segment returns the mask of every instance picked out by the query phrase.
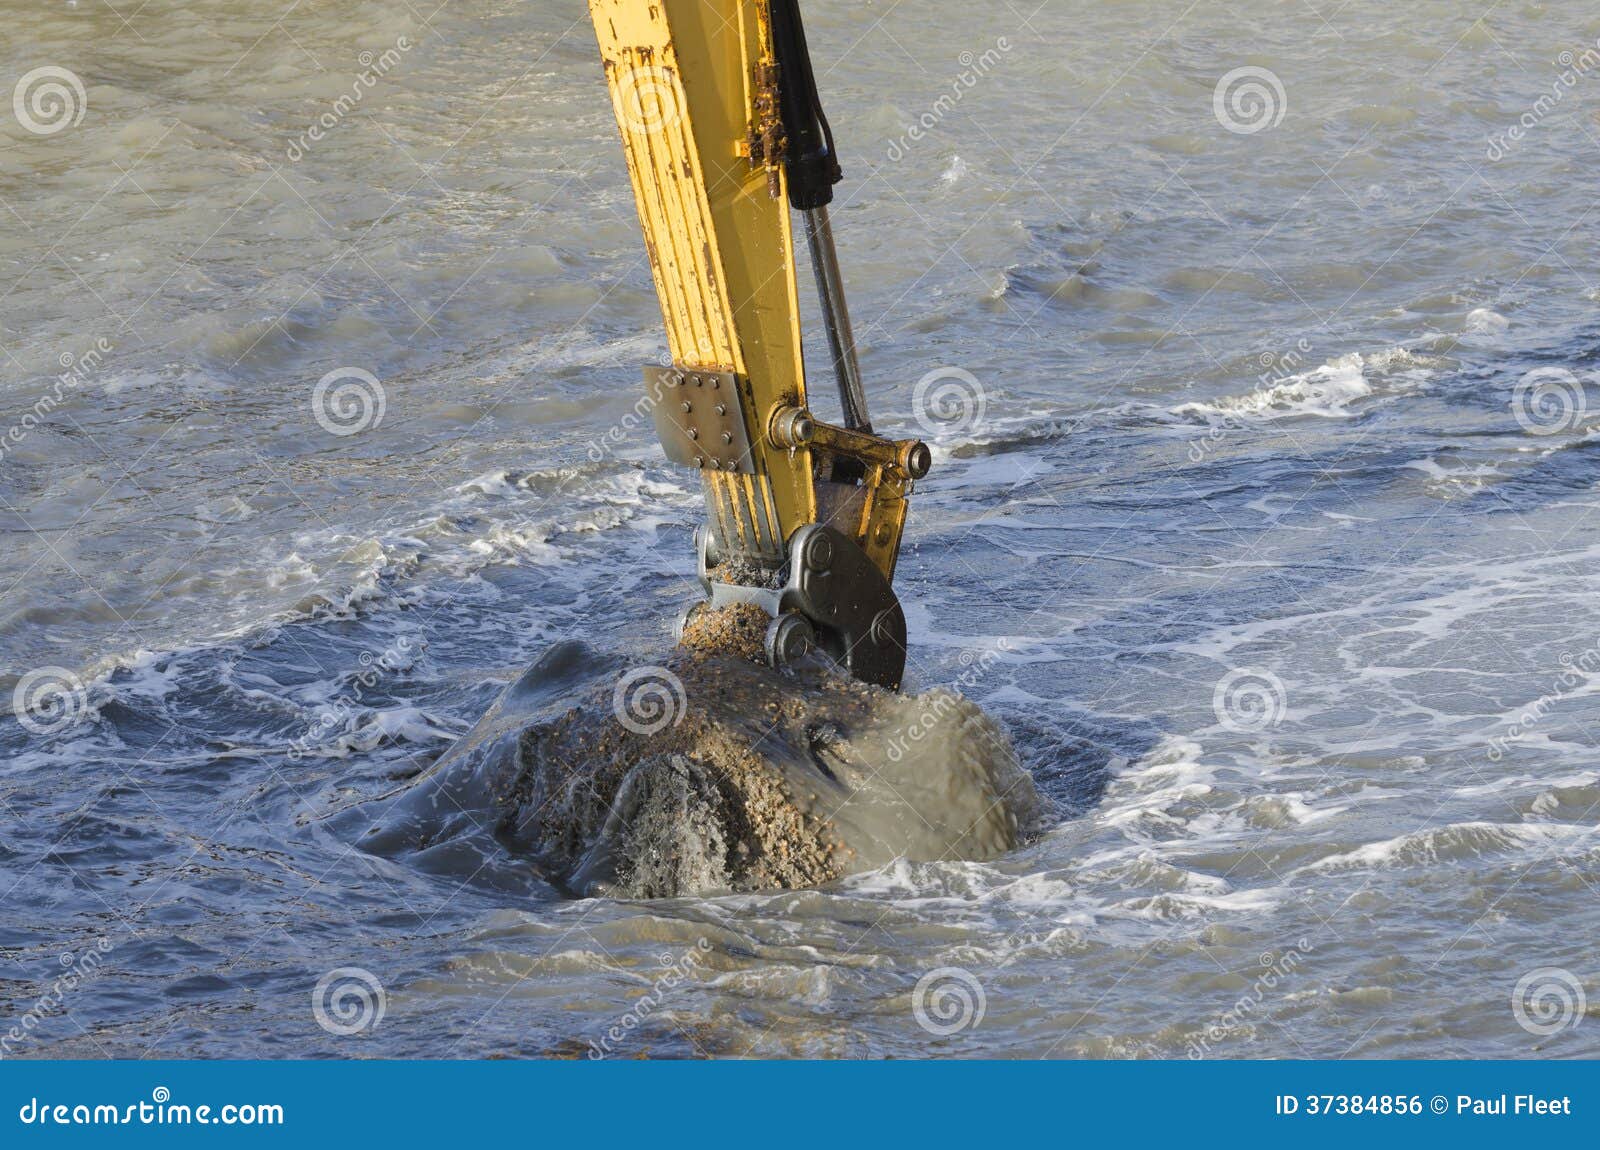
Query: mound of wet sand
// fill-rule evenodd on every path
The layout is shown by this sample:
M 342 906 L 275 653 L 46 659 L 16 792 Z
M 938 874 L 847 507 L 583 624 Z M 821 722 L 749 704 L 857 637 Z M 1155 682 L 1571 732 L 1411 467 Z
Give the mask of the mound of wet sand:
M 679 644 L 648 665 L 571 642 L 555 646 L 506 691 L 480 723 L 406 792 L 362 809 L 362 848 L 436 869 L 474 873 L 499 853 L 530 862 L 543 880 L 565 893 L 639 898 L 815 886 L 895 859 L 988 859 L 1011 849 L 1042 814 L 1040 800 L 1001 730 L 971 702 L 943 690 L 908 698 L 851 680 L 820 661 L 776 673 L 759 662 L 766 615 L 752 607 L 697 614 Z

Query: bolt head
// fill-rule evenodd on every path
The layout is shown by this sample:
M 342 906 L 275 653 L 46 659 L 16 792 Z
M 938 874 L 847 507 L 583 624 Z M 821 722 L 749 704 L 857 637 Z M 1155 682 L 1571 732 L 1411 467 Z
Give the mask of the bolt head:
M 773 620 L 768 626 L 765 638 L 765 644 L 769 665 L 782 666 L 802 658 L 815 643 L 815 632 L 807 619 L 797 613 L 787 613 Z
M 819 571 L 826 570 L 831 562 L 834 552 L 833 545 L 826 535 L 819 533 L 812 535 L 806 546 L 805 562 L 811 569 Z

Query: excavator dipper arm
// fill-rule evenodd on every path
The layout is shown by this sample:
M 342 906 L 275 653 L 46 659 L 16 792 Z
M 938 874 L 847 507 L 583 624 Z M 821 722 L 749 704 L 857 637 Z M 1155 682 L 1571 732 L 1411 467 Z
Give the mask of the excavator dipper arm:
M 666 330 L 672 365 L 644 369 L 647 396 L 667 458 L 702 473 L 708 522 L 699 534 L 700 576 L 711 606 L 753 602 L 771 614 L 766 653 L 776 666 L 818 645 L 863 679 L 897 689 L 905 663 L 905 621 L 891 586 L 910 492 L 931 461 L 925 444 L 881 438 L 871 431 L 827 216 L 839 169 L 815 87 L 796 0 L 589 0 Z M 839 427 L 817 419 L 808 408 L 790 209 L 802 212 L 845 418 Z

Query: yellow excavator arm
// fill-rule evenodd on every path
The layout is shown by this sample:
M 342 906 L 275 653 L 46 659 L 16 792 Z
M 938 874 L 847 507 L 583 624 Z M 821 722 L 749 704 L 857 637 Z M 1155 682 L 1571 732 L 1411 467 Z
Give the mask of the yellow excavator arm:
M 827 212 L 839 169 L 812 75 L 797 0 L 589 0 L 666 330 L 673 366 L 645 368 L 647 397 L 667 458 L 702 472 L 709 520 L 698 536 L 700 575 L 710 606 L 755 603 L 772 615 L 766 645 L 769 661 L 780 666 L 818 645 L 863 679 L 897 689 L 905 666 L 905 620 L 891 585 L 911 488 L 931 459 L 924 443 L 883 439 L 870 428 Z M 839 426 L 815 418 L 808 406 L 790 210 L 801 214 L 844 415 Z

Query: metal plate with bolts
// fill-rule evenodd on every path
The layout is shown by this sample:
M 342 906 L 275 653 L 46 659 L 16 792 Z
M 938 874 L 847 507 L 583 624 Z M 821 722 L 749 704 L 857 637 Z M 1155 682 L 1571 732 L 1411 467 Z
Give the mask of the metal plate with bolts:
M 735 373 L 705 369 L 649 365 L 643 369 L 648 396 L 652 401 L 656 431 L 668 459 L 685 467 L 754 475 L 755 467 Z

